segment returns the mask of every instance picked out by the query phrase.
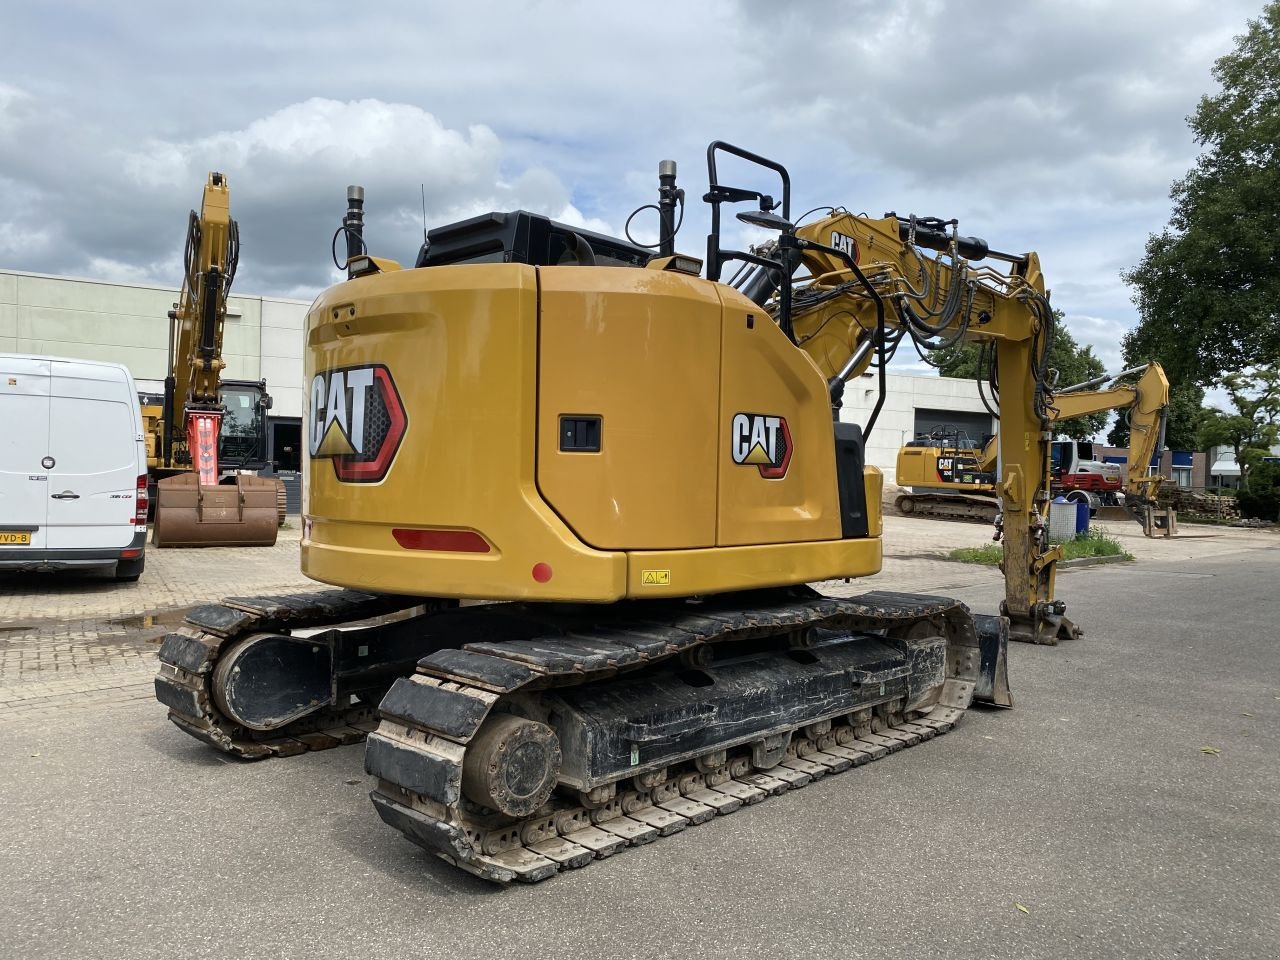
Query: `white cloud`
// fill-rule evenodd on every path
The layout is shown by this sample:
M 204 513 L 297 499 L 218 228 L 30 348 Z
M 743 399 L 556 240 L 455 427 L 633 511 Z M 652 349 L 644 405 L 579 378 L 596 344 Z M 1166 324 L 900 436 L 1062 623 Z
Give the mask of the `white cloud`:
M 94 256 L 88 259 L 86 274 L 93 278 L 128 284 L 164 285 L 176 276 L 180 278 L 182 267 L 176 258 L 162 265 L 150 264 L 143 265 L 122 262 L 111 258 Z
M 10 135 L 21 121 L 24 110 L 30 103 L 31 96 L 23 90 L 9 84 L 0 81 L 0 135 Z
M 586 214 L 574 204 L 571 190 L 551 171 L 535 166 L 504 169 L 504 146 L 493 130 L 480 123 L 455 131 L 419 107 L 370 99 L 345 102 L 314 98 L 269 113 L 239 128 L 188 140 L 168 140 L 153 136 L 140 143 L 110 150 L 93 185 L 108 208 L 88 208 L 96 226 L 93 237 L 76 237 L 68 203 L 60 212 L 45 204 L 66 243 L 46 269 L 110 279 L 178 283 L 176 251 L 185 234 L 185 209 L 197 206 L 209 170 L 222 171 L 231 189 L 232 214 L 241 224 L 242 253 L 239 289 L 306 296 L 332 280 L 328 243 L 345 209 L 345 186 L 356 182 L 366 187 L 366 235 L 371 248 L 403 261 L 412 261 L 421 240 L 424 199 L 428 224 L 432 225 L 487 211 L 527 207 L 597 231 L 613 232 L 609 221 Z M 5 223 L 0 230 L 0 249 L 17 247 L 6 239 L 21 232 L 19 224 Z M 69 141 L 70 152 L 87 158 L 89 144 Z M 113 209 L 122 215 L 117 223 L 104 214 Z
M 680 249 L 700 256 L 708 219 L 703 204 L 706 142 L 719 137 L 775 157 L 792 169 L 796 213 L 818 204 L 960 217 L 962 230 L 984 236 L 999 249 L 1040 251 L 1049 283 L 1074 335 L 1109 363 L 1135 313 L 1118 272 L 1138 259 L 1147 235 L 1168 219 L 1168 183 L 1189 168 L 1197 150 L 1184 121 L 1211 84 L 1209 67 L 1257 12 L 1257 0 L 1136 0 L 1122 5 L 993 0 L 978 16 L 961 5 L 931 2 L 891 8 L 868 0 L 817 0 L 802 7 L 762 0 L 685 5 L 675 22 L 642 7 L 586 3 L 425 5 L 392 0 L 349 17 L 299 16 L 288 6 L 231 1 L 216 22 L 157 0 L 139 0 L 99 15 L 96 29 L 69 30 L 57 12 L 32 3 L 6 14 L 6 53 L 0 92 L 0 264 L 39 272 L 151 277 L 162 284 L 184 237 L 186 215 L 211 168 L 227 173 L 244 246 L 238 290 L 304 297 L 333 278 L 328 245 L 344 209 L 346 184 L 366 186 L 370 247 L 404 262 L 421 241 L 423 192 L 431 225 L 494 209 L 525 207 L 594 230 L 616 234 L 632 209 L 655 198 L 657 160 L 676 158 L 690 200 Z M 637 218 L 636 237 L 654 239 L 652 212 Z M 199 25 L 200 55 L 176 56 Z

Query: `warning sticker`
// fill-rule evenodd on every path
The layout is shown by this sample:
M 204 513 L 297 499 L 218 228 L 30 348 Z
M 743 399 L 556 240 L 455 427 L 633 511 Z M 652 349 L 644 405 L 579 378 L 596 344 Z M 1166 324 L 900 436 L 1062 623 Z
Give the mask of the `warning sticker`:
M 642 585 L 655 586 L 665 586 L 671 584 L 671 571 L 669 570 L 642 570 L 641 581 Z

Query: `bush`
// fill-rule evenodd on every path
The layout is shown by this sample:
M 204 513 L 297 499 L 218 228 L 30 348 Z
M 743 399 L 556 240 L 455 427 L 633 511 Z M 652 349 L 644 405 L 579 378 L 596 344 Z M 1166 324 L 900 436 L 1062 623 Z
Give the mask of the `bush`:
M 1273 492 L 1280 487 L 1280 462 L 1267 461 L 1258 463 L 1249 470 L 1246 486 L 1249 492 L 1258 493 Z
M 1238 503 L 1242 517 L 1272 521 L 1280 521 L 1280 491 L 1273 490 L 1266 493 L 1256 494 L 1246 490 L 1241 492 L 1238 497 Z
M 1239 492 L 1237 499 L 1242 517 L 1274 521 L 1280 521 L 1280 463 L 1265 462 L 1257 464 L 1249 472 L 1245 489 Z

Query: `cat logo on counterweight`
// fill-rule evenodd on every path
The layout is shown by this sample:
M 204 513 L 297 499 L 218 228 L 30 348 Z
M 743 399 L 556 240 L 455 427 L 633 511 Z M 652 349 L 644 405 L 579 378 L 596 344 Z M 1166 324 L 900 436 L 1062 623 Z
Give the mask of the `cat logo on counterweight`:
M 377 482 L 385 477 L 407 428 L 407 415 L 387 367 L 379 364 L 336 368 L 316 373 L 311 384 L 307 427 L 309 452 L 313 459 L 331 459 L 338 480 L 350 483 Z
M 793 447 L 786 419 L 780 416 L 748 413 L 738 413 L 733 418 L 731 426 L 731 456 L 736 465 L 757 466 L 761 477 L 768 479 L 781 479 L 786 474 L 792 454 Z

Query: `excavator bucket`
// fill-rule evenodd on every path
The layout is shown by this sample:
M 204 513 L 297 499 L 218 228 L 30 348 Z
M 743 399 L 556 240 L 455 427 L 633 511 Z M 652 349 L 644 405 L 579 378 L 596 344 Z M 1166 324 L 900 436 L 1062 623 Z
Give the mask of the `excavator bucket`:
M 270 478 L 242 475 L 235 477 L 233 482 L 215 485 L 202 485 L 194 472 L 160 480 L 157 485 L 157 500 L 152 539 L 153 545 L 161 547 L 246 546 L 272 546 L 276 541 L 279 519 L 277 500 L 278 481 Z

